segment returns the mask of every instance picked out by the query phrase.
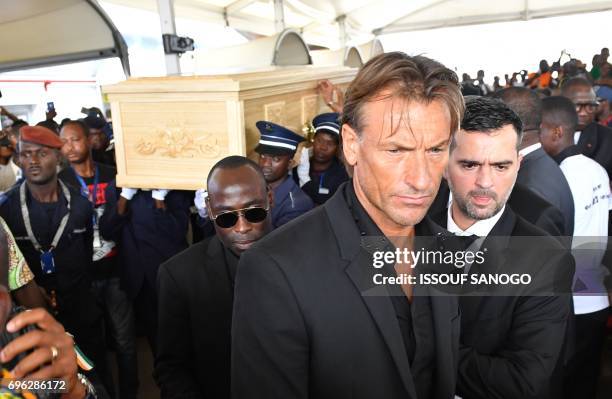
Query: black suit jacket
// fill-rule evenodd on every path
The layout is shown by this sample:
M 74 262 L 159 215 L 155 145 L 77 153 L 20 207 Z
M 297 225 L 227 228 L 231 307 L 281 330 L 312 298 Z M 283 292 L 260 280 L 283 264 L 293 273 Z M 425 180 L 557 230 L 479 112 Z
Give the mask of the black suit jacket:
M 560 210 L 527 188 L 518 183 L 516 183 L 508 200 L 507 205 L 528 222 L 538 227 L 553 236 L 569 236 L 565 230 L 565 220 Z M 444 214 L 444 223 L 442 227 L 446 228 L 446 213 L 450 190 L 447 181 L 442 179 L 438 193 L 428 213 L 437 223 L 440 219 L 440 214 Z
M 217 398 L 222 399 L 230 397 L 230 338 L 233 295 L 232 283 L 227 267 L 223 247 L 216 235 L 192 246 L 164 263 L 160 267 L 158 277 L 158 298 L 159 314 L 158 349 L 155 361 L 155 378 L 161 389 L 162 398 L 190 399 L 194 398 Z
M 601 125 L 595 122 L 593 122 L 584 128 L 577 144 L 582 154 L 594 160 L 606 169 L 609 177 L 612 176 L 612 129 Z
M 373 287 L 372 257 L 361 245 L 360 233 L 345 199 L 346 183 L 325 205 L 299 217 L 271 233 L 242 255 L 237 274 L 232 331 L 232 396 L 237 399 L 311 398 L 360 399 L 382 398 L 391 399 L 417 399 L 408 359 L 392 302 L 382 286 Z M 460 319 L 456 296 L 431 296 L 433 330 L 426 335 L 435 341 L 435 358 L 434 385 L 431 398 L 453 399 L 455 390 L 457 350 Z M 443 231 L 426 218 L 422 223 L 436 232 Z
M 464 399 L 517 398 L 549 398 L 551 386 L 561 382 L 554 380 L 556 369 L 564 359 L 567 341 L 568 325 L 572 311 L 571 284 L 575 266 L 573 257 L 560 243 L 516 214 L 508 206 L 479 249 L 488 249 L 484 264 L 471 266 L 470 274 L 501 273 L 530 273 L 533 282 L 531 286 L 503 287 L 488 288 L 485 292 L 460 297 L 460 307 L 462 315 L 461 345 L 457 394 Z M 431 217 L 444 227 L 447 222 L 447 212 L 443 211 Z M 554 291 L 560 295 L 543 295 Z
M 563 173 L 556 162 L 540 148 L 524 156 L 521 163 L 516 182 L 534 192 L 540 196 L 549 203 L 560 210 L 564 219 L 564 224 L 561 233 L 565 236 L 572 236 L 574 224 L 574 201 L 567 181 Z

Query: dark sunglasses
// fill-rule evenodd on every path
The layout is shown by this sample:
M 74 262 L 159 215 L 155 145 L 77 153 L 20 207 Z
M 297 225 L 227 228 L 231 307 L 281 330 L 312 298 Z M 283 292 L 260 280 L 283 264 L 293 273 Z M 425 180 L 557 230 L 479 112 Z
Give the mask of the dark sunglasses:
M 264 221 L 268 214 L 269 208 L 257 207 L 251 207 L 224 212 L 217 215 L 210 215 L 211 219 L 214 220 L 217 225 L 222 228 L 230 228 L 236 225 L 240 216 L 243 216 L 249 223 L 260 223 Z
M 583 107 L 588 113 L 592 113 L 597 110 L 598 106 L 598 103 L 580 103 L 575 105 L 576 109 L 576 112 L 580 112 L 580 111 Z

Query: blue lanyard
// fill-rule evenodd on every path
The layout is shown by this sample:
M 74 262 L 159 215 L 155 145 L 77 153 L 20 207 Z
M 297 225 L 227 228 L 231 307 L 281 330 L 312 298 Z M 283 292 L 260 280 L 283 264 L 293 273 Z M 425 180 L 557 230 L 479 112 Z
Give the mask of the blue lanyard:
M 97 164 L 95 168 L 93 188 L 91 198 L 89 195 L 89 191 L 88 186 L 82 177 L 72 168 L 73 171 L 81 187 L 81 194 L 91 202 L 92 202 L 94 208 L 96 207 L 97 197 L 97 192 L 99 180 L 99 170 Z M 97 219 L 95 209 L 93 213 L 93 220 L 95 226 Z
M 326 171 L 322 173 L 319 178 L 319 188 L 320 190 L 323 186 L 324 177 L 327 171 Z

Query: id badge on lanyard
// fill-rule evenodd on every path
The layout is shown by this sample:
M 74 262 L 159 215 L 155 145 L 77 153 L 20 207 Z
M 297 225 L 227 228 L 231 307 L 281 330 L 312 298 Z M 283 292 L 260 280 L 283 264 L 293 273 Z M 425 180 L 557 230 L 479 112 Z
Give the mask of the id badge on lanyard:
M 94 175 L 94 180 L 92 192 L 90 193 L 88 186 L 83 178 L 73 169 L 75 176 L 79 183 L 81 187 L 81 194 L 92 203 L 94 209 L 93 212 L 93 218 L 92 222 L 93 230 L 93 244 L 94 248 L 100 248 L 102 244 L 100 237 L 98 223 L 98 216 L 96 211 L 97 197 L 98 188 L 99 180 L 99 169 L 96 165 Z
M 55 272 L 55 265 L 53 256 L 52 249 L 47 250 L 49 251 L 45 251 L 41 252 L 40 259 L 41 263 L 41 267 L 44 274 L 50 274 Z
M 63 216 L 58 229 L 55 234 L 49 249 L 45 251 L 40 244 L 33 233 L 29 212 L 26 201 L 26 185 L 24 181 L 20 187 L 20 204 L 23 221 L 30 241 L 36 250 L 40 252 L 40 259 L 42 272 L 45 274 L 50 274 L 55 272 L 55 264 L 53 254 L 53 249 L 56 248 L 63 233 L 66 227 L 70 213 L 70 193 L 66 186 L 60 181 L 58 182 L 66 200 L 67 213 Z
M 319 181 L 318 194 L 325 195 L 329 194 L 330 192 L 329 188 L 323 187 L 323 183 L 325 174 L 325 172 L 321 174 Z

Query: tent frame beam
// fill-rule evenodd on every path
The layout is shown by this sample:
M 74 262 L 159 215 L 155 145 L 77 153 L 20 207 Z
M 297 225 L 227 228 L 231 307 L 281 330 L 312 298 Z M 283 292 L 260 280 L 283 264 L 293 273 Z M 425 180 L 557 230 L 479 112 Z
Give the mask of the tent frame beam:
M 458 17 L 444 20 L 432 20 L 415 23 L 411 22 L 402 23 L 397 21 L 384 27 L 372 31 L 375 35 L 442 28 L 491 23 L 533 19 L 567 15 L 589 12 L 596 12 L 612 10 L 612 1 L 593 3 L 579 4 L 563 7 L 555 7 L 538 10 L 533 10 L 525 9 L 519 12 L 462 17 Z M 409 15 L 402 18 L 403 19 L 411 15 Z M 530 5 L 526 2 L 526 6 Z

